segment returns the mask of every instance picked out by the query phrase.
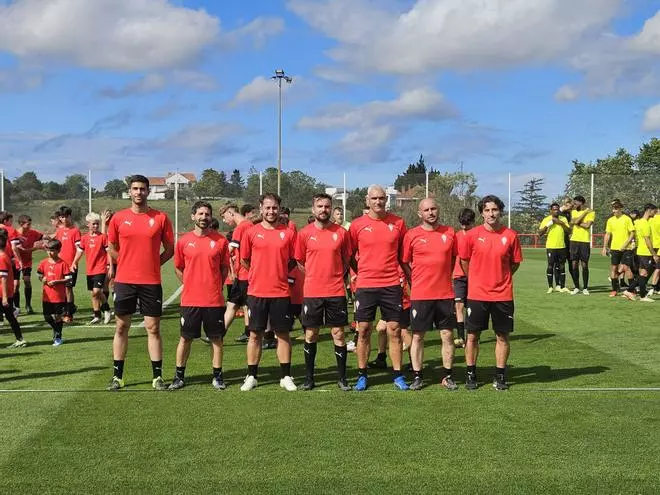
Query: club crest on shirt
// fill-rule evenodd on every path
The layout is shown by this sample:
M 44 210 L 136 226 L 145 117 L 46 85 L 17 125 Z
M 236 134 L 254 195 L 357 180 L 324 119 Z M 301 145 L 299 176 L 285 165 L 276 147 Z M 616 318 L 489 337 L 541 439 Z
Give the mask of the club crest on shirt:
M 411 313 L 412 314 L 412 318 L 415 319 L 417 314 L 417 310 L 415 309 L 413 309 Z
M 148 224 L 149 222 L 149 227 L 153 227 L 155 223 L 155 220 L 152 218 L 150 218 Z
M 280 232 L 279 235 L 281 240 L 284 240 L 285 236 L 285 233 L 284 232 Z
M 393 231 L 394 227 L 394 225 L 392 224 L 388 224 L 388 227 L 391 232 Z
M 338 237 L 337 233 L 333 233 L 333 236 L 332 237 L 334 242 L 336 242 L 338 238 Z
M 187 246 L 190 247 L 191 247 L 195 248 L 196 246 L 195 247 L 195 242 L 188 242 Z
M 211 240 L 210 243 L 210 248 L 213 249 L 215 247 L 216 243 L 215 241 Z
M 446 244 L 447 238 L 447 237 L 444 233 L 443 235 L 442 233 L 441 238 L 444 244 L 445 242 Z
M 502 245 L 505 245 L 507 243 L 507 239 L 506 237 L 502 237 L 501 240 Z
M 185 318 L 183 317 L 181 317 L 180 320 L 182 327 L 185 323 Z
M 308 311 L 308 307 L 306 304 L 303 308 L 304 315 L 305 313 L 306 315 Z

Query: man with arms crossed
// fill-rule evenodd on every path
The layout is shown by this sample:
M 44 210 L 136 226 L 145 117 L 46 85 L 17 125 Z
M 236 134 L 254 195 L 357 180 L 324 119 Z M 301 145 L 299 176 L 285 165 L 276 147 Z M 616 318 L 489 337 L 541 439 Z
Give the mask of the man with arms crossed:
M 198 201 L 193 205 L 191 218 L 195 226 L 193 231 L 182 236 L 176 244 L 174 260 L 175 272 L 183 287 L 181 298 L 181 335 L 176 354 L 176 373 L 169 390 L 178 390 L 185 386 L 185 370 L 193 340 L 200 337 L 202 325 L 212 347 L 212 362 L 213 374 L 212 385 L 217 391 L 226 389 L 222 373 L 223 339 L 226 332 L 224 320 L 225 308 L 223 293 L 223 284 L 229 269 L 228 242 L 224 236 L 209 228 L 212 217 L 212 205 L 203 201 Z
M 338 387 L 344 391 L 351 391 L 346 379 L 347 350 L 343 328 L 348 325 L 348 313 L 344 285 L 344 276 L 350 260 L 350 245 L 347 230 L 331 221 L 332 197 L 326 194 L 318 194 L 313 197 L 312 211 L 315 221 L 299 231 L 296 243 L 295 256 L 300 268 L 304 273 L 302 323 L 305 330 L 304 354 L 306 367 L 306 379 L 301 388 L 306 391 L 314 388 L 314 372 L 319 330 L 324 324 L 330 327 L 333 340 L 338 372 Z
M 250 337 L 247 344 L 247 355 L 248 373 L 240 391 L 249 391 L 257 386 L 258 365 L 261 358 L 263 336 L 268 326 L 278 337 L 276 350 L 281 369 L 280 386 L 288 391 L 297 390 L 291 375 L 291 342 L 289 333 L 291 329 L 290 300 L 288 273 L 296 264 L 294 257 L 295 231 L 281 224 L 279 220 L 280 197 L 273 193 L 266 193 L 260 197 L 262 221 L 251 228 L 241 242 L 240 249 L 241 262 L 248 271 L 248 295 L 247 302 L 249 318 Z
M 467 367 L 466 388 L 474 391 L 477 387 L 476 364 L 479 351 L 479 341 L 481 332 L 488 329 L 490 319 L 496 335 L 495 357 L 496 361 L 496 373 L 493 385 L 496 390 L 505 390 L 509 388 L 505 378 L 506 366 L 510 351 L 509 334 L 513 331 L 514 315 L 513 288 L 513 275 L 517 270 L 522 260 L 522 253 L 517 233 L 500 224 L 504 204 L 497 196 L 487 195 L 478 202 L 478 210 L 483 218 L 484 224 L 469 231 L 465 241 L 459 248 L 459 255 L 463 269 L 468 277 L 468 292 L 466 329 L 468 336 L 465 351 L 465 358 Z
M 364 391 L 367 387 L 367 365 L 370 349 L 370 339 L 377 308 L 380 307 L 382 319 L 386 321 L 389 340 L 389 350 L 392 363 L 395 388 L 408 391 L 408 385 L 401 370 L 402 350 L 400 323 L 402 316 L 402 290 L 398 268 L 400 264 L 401 248 L 406 229 L 403 219 L 386 211 L 386 194 L 383 186 L 373 185 L 368 188 L 366 200 L 369 208 L 368 213 L 353 221 L 349 229 L 352 254 L 351 264 L 357 274 L 355 301 L 355 318 L 357 322 L 358 340 L 357 346 L 358 368 L 358 379 L 355 387 L 355 391 Z
M 422 374 L 425 332 L 434 328 L 441 330 L 443 373 L 442 386 L 448 390 L 454 390 L 458 388 L 452 377 L 452 370 L 454 355 L 453 329 L 456 325 L 452 279 L 452 271 L 457 253 L 457 245 L 453 228 L 440 224 L 438 220 L 438 208 L 435 200 L 427 198 L 421 201 L 418 208 L 418 214 L 422 221 L 420 225 L 406 232 L 403 243 L 403 268 L 411 286 L 411 328 L 413 332 L 411 351 L 414 378 L 410 390 L 420 390 L 423 386 Z
M 620 201 L 616 200 L 612 202 L 612 216 L 606 221 L 606 230 L 602 252 L 602 256 L 607 256 L 609 247 L 610 261 L 610 277 L 612 288 L 610 293 L 610 297 L 616 297 L 620 286 L 620 269 L 629 276 L 629 285 L 633 283 L 631 269 L 633 262 L 633 252 L 630 247 L 635 238 L 635 231 L 633 222 L 629 216 L 623 213 L 623 206 Z M 623 295 L 629 299 L 634 300 L 635 296 L 631 289 L 630 285 L 626 287 L 624 282 L 624 290 Z
M 590 229 L 595 220 L 595 212 L 585 207 L 586 199 L 580 195 L 574 197 L 573 201 L 574 207 L 571 211 L 571 222 L 572 230 L 569 247 L 570 255 L 570 273 L 575 286 L 570 295 L 576 295 L 580 292 L 579 287 L 579 279 L 580 267 L 582 268 L 583 284 L 582 294 L 589 295 L 588 287 L 589 279 L 589 262 L 591 247 L 591 236 Z
M 639 258 L 639 276 L 638 280 L 639 288 L 640 301 L 645 302 L 654 302 L 654 299 L 651 298 L 647 289 L 648 282 L 658 264 L 660 259 L 658 255 L 654 250 L 651 227 L 649 220 L 653 218 L 657 215 L 657 207 L 653 204 L 649 203 L 644 206 L 644 211 L 642 217 L 634 222 L 637 244 L 637 254 Z
M 113 375 L 108 390 L 119 390 L 124 387 L 123 372 L 131 321 L 139 299 L 140 311 L 144 318 L 145 329 L 147 333 L 149 354 L 151 359 L 153 376 L 152 385 L 155 390 L 167 390 L 162 378 L 162 342 L 160 332 L 160 318 L 162 314 L 162 292 L 160 267 L 172 257 L 174 252 L 174 236 L 171 222 L 165 213 L 148 207 L 149 182 L 147 178 L 141 175 L 135 175 L 128 178 L 131 207 L 114 214 L 108 227 L 108 242 L 110 255 L 117 263 L 114 288 L 115 292 L 114 300 L 116 323 L 116 329 L 113 342 Z M 162 244 L 163 251 L 159 252 Z
M 565 235 L 570 233 L 570 226 L 565 217 L 560 214 L 560 205 L 554 202 L 550 207 L 550 214 L 541 221 L 539 228 L 539 232 L 540 236 L 547 235 L 546 242 L 547 267 L 546 274 L 548 286 L 547 294 L 553 293 L 553 278 L 555 286 L 554 289 L 558 292 L 570 292 L 565 286 L 566 277 L 565 270 L 566 259 L 565 254 Z

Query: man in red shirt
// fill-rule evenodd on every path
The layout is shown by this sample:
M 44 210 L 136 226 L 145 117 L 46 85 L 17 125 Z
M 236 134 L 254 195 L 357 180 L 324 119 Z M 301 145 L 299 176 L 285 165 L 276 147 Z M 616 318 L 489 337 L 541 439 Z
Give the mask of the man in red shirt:
M 496 390 L 508 390 L 508 385 L 505 378 L 506 365 L 510 350 L 509 337 L 514 328 L 513 275 L 517 270 L 522 260 L 522 252 L 517 233 L 499 223 L 505 206 L 497 196 L 487 195 L 478 202 L 478 210 L 483 218 L 484 223 L 468 232 L 464 243 L 459 246 L 459 255 L 462 267 L 468 278 L 467 319 L 466 324 L 467 338 L 465 357 L 467 367 L 466 388 L 471 391 L 478 387 L 476 372 L 476 362 L 479 351 L 479 340 L 481 331 L 488 329 L 490 319 L 496 335 L 495 355 L 496 359 L 496 373 L 493 385 Z
M 27 344 L 23 338 L 22 332 L 19 324 L 14 314 L 13 301 L 14 282 L 13 278 L 14 274 L 14 264 L 10 257 L 6 252 L 8 241 L 7 233 L 4 230 L 0 232 L 0 294 L 2 306 L 1 310 L 11 327 L 15 337 L 16 341 L 7 348 L 21 348 L 26 346 Z
M 400 390 L 408 390 L 408 385 L 401 371 L 402 347 L 400 324 L 402 316 L 402 289 L 400 281 L 399 270 L 402 243 L 406 230 L 404 222 L 400 217 L 387 212 L 385 207 L 387 198 L 385 191 L 381 186 L 373 185 L 368 188 L 366 199 L 369 209 L 368 213 L 354 220 L 349 229 L 349 235 L 353 257 L 351 263 L 357 275 L 355 298 L 355 319 L 358 323 L 357 329 L 359 335 L 357 349 L 359 371 L 355 391 L 362 391 L 367 389 L 367 363 L 369 355 L 372 323 L 376 315 L 376 309 L 380 307 L 382 319 L 387 322 L 390 357 L 393 369 L 395 387 Z
M 43 283 L 42 298 L 44 320 L 50 325 L 53 330 L 53 347 L 59 347 L 62 343 L 63 315 L 66 308 L 66 287 L 71 283 L 72 277 L 69 264 L 62 260 L 59 255 L 62 246 L 60 241 L 56 239 L 49 239 L 45 245 L 45 249 L 48 256 L 46 259 L 42 260 L 37 269 L 39 280 Z
M 455 296 L 455 307 L 457 323 L 457 337 L 454 341 L 455 347 L 464 347 L 466 338 L 465 335 L 465 305 L 467 298 L 467 289 L 468 291 L 467 276 L 461 266 L 460 258 L 456 257 L 453 275 L 453 285 Z M 459 252 L 461 246 L 465 239 L 468 231 L 474 227 L 475 219 L 475 212 L 469 208 L 465 208 L 460 211 L 458 219 L 460 228 L 456 233 L 456 241 Z
M 60 241 L 62 245 L 60 253 L 60 258 L 71 267 L 80 243 L 81 237 L 80 230 L 74 224 L 72 220 L 72 208 L 63 205 L 58 211 L 60 226 L 55 233 L 54 238 Z M 76 310 L 74 292 L 77 281 L 77 271 L 71 270 L 72 276 L 70 283 L 66 287 L 67 303 L 63 319 L 64 323 L 70 323 Z
M 403 266 L 407 277 L 411 283 L 411 327 L 413 334 L 411 349 L 411 359 L 413 366 L 414 379 L 410 390 L 419 390 L 423 387 L 422 374 L 425 332 L 434 327 L 441 331 L 443 372 L 442 386 L 449 390 L 456 390 L 457 386 L 452 378 L 452 370 L 454 355 L 453 329 L 456 325 L 454 307 L 454 294 L 452 282 L 452 269 L 458 252 L 453 228 L 439 224 L 438 209 L 435 200 L 426 198 L 420 202 L 417 212 L 423 222 L 406 233 L 403 244 Z
M 257 386 L 258 365 L 261 357 L 263 334 L 268 326 L 278 336 L 277 354 L 281 369 L 280 386 L 288 391 L 295 391 L 296 387 L 291 376 L 291 343 L 289 333 L 291 329 L 290 300 L 288 273 L 295 265 L 294 252 L 295 232 L 279 223 L 279 211 L 281 199 L 276 193 L 266 193 L 260 197 L 260 204 L 262 221 L 250 230 L 240 244 L 241 261 L 249 272 L 248 291 L 248 304 L 250 337 L 247 346 L 248 374 L 240 390 L 249 391 Z
M 21 239 L 13 225 L 13 215 L 5 211 L 0 211 L 0 229 L 7 232 L 8 240 L 6 248 L 6 252 L 12 261 L 13 265 L 13 297 L 14 315 L 18 316 L 20 309 L 20 278 L 21 262 L 18 256 L 23 252 L 22 247 Z
M 26 215 L 21 215 L 18 220 L 19 222 L 19 228 L 16 230 L 21 241 L 22 250 L 18 253 L 20 258 L 21 272 L 24 284 L 24 290 L 26 309 L 27 314 L 35 314 L 31 305 L 32 299 L 32 289 L 31 278 L 33 262 L 33 252 L 41 247 L 40 241 L 43 239 L 43 233 L 32 228 L 32 220 L 30 216 Z
M 212 362 L 213 374 L 212 385 L 217 391 L 226 389 L 222 373 L 223 339 L 226 333 L 225 320 L 225 303 L 223 293 L 223 283 L 229 270 L 230 263 L 227 240 L 222 234 L 209 228 L 212 218 L 212 205 L 203 201 L 198 201 L 193 205 L 191 218 L 195 226 L 193 231 L 181 236 L 176 245 L 174 259 L 175 273 L 183 285 L 181 297 L 181 334 L 176 353 L 176 369 L 175 376 L 169 389 L 176 390 L 183 388 L 185 384 L 185 369 L 193 340 L 200 337 L 202 326 L 212 346 Z
M 148 206 L 149 180 L 140 174 L 128 178 L 131 207 L 113 214 L 108 227 L 108 242 L 110 255 L 118 263 L 114 286 L 115 294 L 114 300 L 116 323 L 116 329 L 113 342 L 114 372 L 108 390 L 118 390 L 124 387 L 123 371 L 128 342 L 128 334 L 131 324 L 132 316 L 136 311 L 138 299 L 140 303 L 140 311 L 144 318 L 144 325 L 147 333 L 149 354 L 151 359 L 153 376 L 152 387 L 157 390 L 167 390 L 162 378 L 162 342 L 160 332 L 160 321 L 162 310 L 161 266 L 167 262 L 174 254 L 174 236 L 171 222 L 166 214 Z M 159 252 L 162 244 L 163 251 Z
M 239 309 L 244 309 L 244 333 L 235 340 L 246 343 L 249 338 L 249 332 L 248 328 L 249 322 L 248 313 L 245 308 L 247 302 L 248 286 L 248 271 L 239 261 L 237 273 L 233 273 L 232 287 L 227 302 L 224 322 L 226 329 L 229 329 Z M 253 223 L 242 215 L 236 205 L 230 204 L 224 207 L 221 211 L 222 220 L 225 224 L 234 229 L 232 235 L 232 239 L 229 245 L 229 254 L 239 259 L 240 246 L 245 238 L 245 234 L 253 227 Z
M 79 242 L 76 255 L 70 269 L 76 274 L 79 261 L 85 254 L 87 290 L 91 292 L 92 305 L 94 317 L 89 324 L 94 325 L 103 321 L 106 325 L 111 321 L 110 309 L 103 291 L 105 285 L 108 268 L 112 263 L 112 259 L 108 253 L 107 235 L 100 232 L 101 216 L 91 211 L 86 217 L 89 231 Z
M 345 392 L 351 390 L 346 378 L 347 351 L 344 332 L 344 327 L 348 325 L 348 313 L 346 295 L 344 285 L 344 274 L 347 270 L 350 259 L 350 244 L 347 230 L 331 221 L 332 197 L 326 194 L 316 194 L 312 201 L 312 210 L 315 220 L 299 231 L 296 243 L 295 256 L 301 271 L 304 271 L 302 324 L 305 329 L 304 353 L 306 368 L 306 379 L 301 388 L 306 391 L 314 388 L 314 373 L 319 329 L 324 325 L 330 327 L 333 340 L 338 372 L 338 387 Z

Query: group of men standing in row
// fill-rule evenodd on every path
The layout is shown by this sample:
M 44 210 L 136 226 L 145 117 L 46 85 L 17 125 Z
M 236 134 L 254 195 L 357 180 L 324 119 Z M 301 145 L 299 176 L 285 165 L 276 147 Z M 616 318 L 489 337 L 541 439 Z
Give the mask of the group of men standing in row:
M 372 327 L 378 309 L 386 323 L 394 385 L 398 390 L 422 389 L 423 348 L 424 334 L 435 327 L 442 334 L 443 386 L 453 391 L 457 388 L 452 376 L 454 345 L 452 337 L 456 325 L 454 275 L 458 266 L 467 279 L 466 389 L 475 389 L 478 385 L 476 370 L 480 333 L 492 323 L 496 336 L 496 372 L 492 385 L 498 390 L 507 390 L 506 369 L 514 312 L 512 277 L 523 259 L 517 234 L 500 223 L 504 205 L 498 197 L 486 196 L 477 205 L 484 225 L 460 232 L 439 223 L 438 207 L 433 199 L 424 199 L 419 206 L 420 224 L 409 231 L 401 218 L 387 211 L 385 190 L 380 186 L 370 186 L 365 200 L 369 211 L 352 222 L 348 230 L 332 221 L 332 197 L 319 193 L 312 198 L 312 222 L 298 232 L 280 221 L 281 199 L 271 192 L 260 196 L 260 219 L 255 223 L 242 217 L 236 207 L 226 207 L 222 213 L 227 224 L 235 215 L 241 219 L 234 228 L 231 243 L 212 228 L 213 206 L 201 200 L 193 205 L 191 216 L 195 228 L 174 243 L 171 223 L 164 213 L 148 208 L 149 181 L 141 175 L 129 178 L 130 208 L 113 215 L 108 228 L 109 253 L 117 262 L 115 281 L 115 312 L 117 323 L 113 346 L 114 370 L 109 389 L 118 390 L 124 387 L 123 372 L 131 318 L 139 301 L 146 328 L 155 389 L 181 389 L 185 384 L 185 368 L 193 341 L 204 329 L 213 347 L 213 386 L 220 390 L 226 387 L 222 373 L 223 338 L 237 308 L 246 302 L 248 322 L 247 375 L 240 389 L 246 391 L 256 388 L 264 334 L 268 329 L 277 335 L 277 355 L 281 370 L 280 386 L 289 391 L 297 390 L 291 371 L 291 332 L 294 317 L 299 316 L 305 332 L 306 377 L 301 389 L 314 389 L 314 366 L 320 327 L 330 327 L 338 371 L 338 386 L 342 391 L 368 389 L 367 365 Z M 177 349 L 175 378 L 168 388 L 162 378 L 162 344 L 160 336 L 162 305 L 160 267 L 173 256 L 176 274 L 183 284 L 181 299 L 181 338 Z M 347 348 L 344 330 L 348 325 L 348 308 L 344 278 L 350 267 L 357 276 L 354 304 L 358 338 L 357 345 L 358 376 L 354 387 L 349 386 L 346 374 Z M 410 289 L 410 325 L 413 335 L 411 351 L 414 379 L 410 386 L 402 371 L 401 323 L 404 319 L 402 271 Z M 304 277 L 302 303 L 299 315 L 291 310 L 291 271 L 297 268 Z M 232 269 L 235 277 L 229 306 L 225 302 L 222 284 Z M 239 258 L 238 274 L 232 267 L 231 255 Z

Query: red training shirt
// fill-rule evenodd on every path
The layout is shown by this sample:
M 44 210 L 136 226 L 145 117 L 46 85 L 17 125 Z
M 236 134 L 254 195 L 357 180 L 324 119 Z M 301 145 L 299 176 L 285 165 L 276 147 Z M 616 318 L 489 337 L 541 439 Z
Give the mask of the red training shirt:
M 398 268 L 402 242 L 406 231 L 405 223 L 402 218 L 389 213 L 382 219 L 373 219 L 368 215 L 363 215 L 352 222 L 349 228 L 349 236 L 353 254 L 359 253 L 357 288 L 373 288 L 394 286 L 399 284 Z
M 472 300 L 493 302 L 513 300 L 513 286 L 511 264 L 522 262 L 522 252 L 518 237 L 516 232 L 503 226 L 497 231 L 491 232 L 481 225 L 469 231 L 463 244 L 459 248 L 459 258 L 469 261 L 468 280 L 468 299 Z
M 155 285 L 161 283 L 160 261 L 160 248 L 163 243 L 174 243 L 174 236 L 171 222 L 164 212 L 149 208 L 146 213 L 135 213 L 128 208 L 115 213 L 110 221 L 108 228 L 108 242 L 117 245 L 119 254 L 115 281 L 122 283 L 135 284 L 151 284 Z
M 106 234 L 88 234 L 81 237 L 78 249 L 84 252 L 86 263 L 86 273 L 88 276 L 104 274 L 107 272 L 108 259 L 107 252 L 108 243 Z
M 34 229 L 30 229 L 29 231 L 22 233 L 18 233 L 23 248 L 24 248 L 28 251 L 20 251 L 19 254 L 23 267 L 32 267 L 33 261 L 33 251 L 31 250 L 34 246 L 36 242 L 42 240 L 43 236 L 43 233 L 39 231 Z
M 7 253 L 4 251 L 0 253 L 0 277 L 7 279 L 7 292 L 6 296 L 10 301 L 14 294 L 14 287 L 13 264 L 11 259 Z M 0 286 L 0 298 L 4 296 L 2 286 Z
M 61 242 L 62 246 L 59 256 L 60 258 L 70 265 L 72 264 L 79 244 L 81 239 L 81 235 L 80 231 L 76 226 L 68 227 L 61 226 L 57 230 L 54 237 Z
M 246 219 L 237 225 L 233 232 L 230 245 L 236 249 L 237 256 L 240 260 L 240 250 L 241 244 L 246 238 L 246 233 L 255 226 L 251 221 Z M 238 280 L 248 281 L 248 270 L 239 262 L 239 266 L 237 274 Z
M 345 263 L 350 259 L 350 243 L 348 233 L 343 227 L 333 223 L 326 228 L 320 230 L 313 222 L 303 228 L 298 234 L 296 244 L 295 257 L 305 268 L 304 297 L 312 298 L 329 297 L 340 297 L 345 296 L 345 290 L 343 277 Z
M 458 252 L 460 252 L 461 246 L 465 241 L 468 231 L 461 229 L 456 231 L 455 236 L 455 242 L 457 246 Z M 464 272 L 460 263 L 460 257 L 457 256 L 455 262 L 453 273 L 453 279 L 461 278 L 466 276 Z
M 73 277 L 70 272 L 70 265 L 60 258 L 57 262 L 49 258 L 42 260 L 38 267 L 38 274 L 43 277 L 42 281 L 52 280 L 69 280 Z M 50 287 L 45 283 L 43 283 L 42 298 L 43 302 L 54 303 L 66 303 L 66 288 L 64 283 L 57 283 L 54 287 Z
M 277 224 L 274 229 L 267 229 L 260 223 L 251 228 L 240 244 L 240 253 L 241 259 L 250 261 L 250 267 L 248 281 L 248 295 L 265 298 L 286 297 L 290 296 L 288 280 L 288 263 L 294 256 L 295 233 L 285 226 Z
M 222 268 L 229 269 L 229 263 L 228 242 L 224 236 L 216 232 L 210 232 L 206 235 L 198 236 L 192 231 L 179 238 L 175 248 L 174 263 L 176 268 L 183 272 L 183 289 L 181 297 L 181 306 L 188 307 L 221 307 L 225 305 L 223 291 Z
M 452 276 L 453 262 L 457 254 L 457 244 L 455 240 L 455 233 L 452 227 L 439 225 L 432 231 L 424 230 L 421 225 L 408 231 L 404 237 L 402 260 L 406 263 L 410 263 L 412 271 L 411 282 L 411 300 L 429 300 L 454 299 Z

